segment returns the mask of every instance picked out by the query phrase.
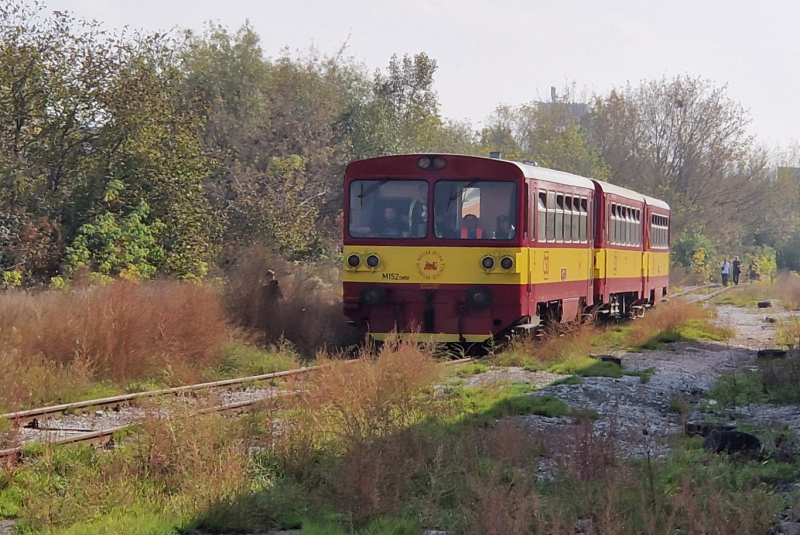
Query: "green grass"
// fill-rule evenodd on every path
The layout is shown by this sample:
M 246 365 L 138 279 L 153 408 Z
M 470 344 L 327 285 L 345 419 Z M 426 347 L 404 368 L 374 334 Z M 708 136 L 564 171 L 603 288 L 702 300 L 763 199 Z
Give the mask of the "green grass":
M 485 373 L 488 371 L 488 367 L 485 365 L 476 363 L 461 367 L 455 372 L 455 376 L 460 377 L 466 377 Z
M 674 330 L 665 330 L 660 332 L 640 345 L 640 349 L 654 350 L 663 348 L 665 344 L 680 342 L 724 341 L 735 336 L 735 332 L 728 329 L 717 327 L 713 325 L 705 319 L 687 319 L 681 326 Z
M 265 374 L 297 368 L 300 364 L 297 356 L 290 347 L 286 346 L 264 350 L 256 347 L 231 342 L 223 346 L 225 357 L 221 365 L 211 372 L 209 379 L 225 379 Z
M 792 359 L 760 360 L 758 370 L 723 376 L 719 378 L 709 393 L 709 397 L 716 400 L 724 407 L 769 403 L 780 405 L 800 403 L 800 363 Z
M 583 381 L 582 377 L 576 375 L 572 375 L 567 377 L 557 380 L 551 383 L 547 386 L 571 385 L 581 384 Z

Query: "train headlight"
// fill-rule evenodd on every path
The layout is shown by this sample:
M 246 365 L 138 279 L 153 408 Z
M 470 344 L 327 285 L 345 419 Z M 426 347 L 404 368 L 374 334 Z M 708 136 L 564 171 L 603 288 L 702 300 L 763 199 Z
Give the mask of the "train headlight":
M 359 294 L 359 301 L 362 305 L 371 306 L 379 306 L 386 302 L 386 289 L 381 286 L 367 286 L 362 288 Z
M 366 261 L 367 265 L 371 268 L 376 268 L 379 264 L 379 259 L 377 255 L 373 254 L 372 254 L 367 257 Z
M 347 259 L 347 263 L 351 268 L 355 268 L 359 266 L 360 264 L 360 258 L 359 256 L 355 254 L 351 254 Z
M 446 165 L 446 161 L 444 158 L 440 157 L 436 157 L 433 161 L 433 167 L 436 169 L 443 169 Z
M 502 258 L 500 262 L 500 266 L 505 270 L 509 270 L 513 267 L 514 263 L 513 259 L 507 256 Z
M 479 287 L 475 287 L 469 288 L 466 293 L 466 302 L 469 307 L 479 310 L 484 310 L 488 308 L 492 305 L 492 294 L 489 288 L 477 286 Z
M 482 258 L 481 263 L 481 267 L 486 270 L 490 270 L 494 268 L 495 263 L 494 259 L 490 256 L 486 256 Z
M 418 160 L 417 164 L 419 168 L 424 169 L 430 169 L 432 164 L 431 158 L 425 157 L 423 157 Z

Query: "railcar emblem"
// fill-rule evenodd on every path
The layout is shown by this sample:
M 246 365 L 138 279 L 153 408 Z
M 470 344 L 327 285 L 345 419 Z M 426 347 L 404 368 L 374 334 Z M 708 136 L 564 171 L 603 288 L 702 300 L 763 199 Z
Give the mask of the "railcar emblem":
M 544 252 L 543 261 L 543 277 L 546 281 L 549 278 L 550 264 L 549 250 Z
M 444 258 L 437 250 L 429 249 L 421 253 L 417 258 L 417 270 L 420 276 L 427 280 L 434 280 L 439 278 L 446 267 Z

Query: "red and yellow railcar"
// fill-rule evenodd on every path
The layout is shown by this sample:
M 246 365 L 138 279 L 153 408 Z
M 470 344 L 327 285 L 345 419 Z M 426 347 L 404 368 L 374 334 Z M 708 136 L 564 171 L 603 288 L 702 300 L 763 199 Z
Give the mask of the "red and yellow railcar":
M 344 307 L 349 318 L 379 340 L 394 331 L 419 338 L 445 342 L 482 342 L 513 329 L 532 327 L 545 317 L 552 321 L 576 321 L 587 309 L 622 315 L 655 303 L 656 293 L 647 294 L 646 274 L 653 272 L 652 281 L 666 293 L 666 278 L 662 282 L 661 249 L 649 247 L 650 227 L 641 223 L 651 215 L 645 196 L 583 177 L 516 162 L 470 156 L 417 154 L 377 158 L 351 163 L 345 172 Z M 669 208 L 659 201 L 652 204 L 652 215 L 662 216 Z M 605 225 L 613 220 L 614 230 L 611 235 Z

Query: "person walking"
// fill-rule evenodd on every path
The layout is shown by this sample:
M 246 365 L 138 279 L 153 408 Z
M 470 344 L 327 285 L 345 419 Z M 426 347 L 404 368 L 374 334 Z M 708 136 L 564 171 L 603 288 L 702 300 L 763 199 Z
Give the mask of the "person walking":
M 735 256 L 735 257 L 732 263 L 732 278 L 734 285 L 739 285 L 739 278 L 741 273 L 741 269 L 742 263 L 739 256 Z
M 723 287 L 728 285 L 728 280 L 730 273 L 731 269 L 731 265 L 726 258 L 722 261 L 721 270 L 721 275 Z
M 754 259 L 750 264 L 748 271 L 749 278 L 751 283 L 759 279 L 758 271 L 758 267 L 757 264 Z

